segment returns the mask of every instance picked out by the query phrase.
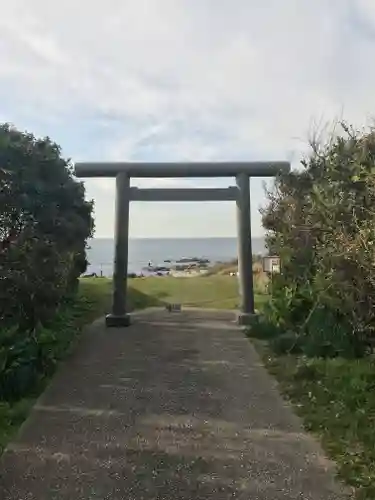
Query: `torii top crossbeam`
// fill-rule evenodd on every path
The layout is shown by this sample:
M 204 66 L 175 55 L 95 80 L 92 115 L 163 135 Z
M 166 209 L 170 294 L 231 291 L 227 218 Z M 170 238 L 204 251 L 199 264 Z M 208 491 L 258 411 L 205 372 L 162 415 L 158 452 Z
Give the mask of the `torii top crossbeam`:
M 290 168 L 290 163 L 286 161 L 260 161 L 256 162 L 240 161 L 203 161 L 201 162 L 79 162 L 75 164 L 75 173 L 77 177 L 115 177 L 120 173 L 126 173 L 129 177 L 144 178 L 148 178 L 157 177 L 161 178 L 198 177 L 234 177 L 240 174 L 245 174 L 251 177 L 271 177 L 283 172 L 289 172 Z

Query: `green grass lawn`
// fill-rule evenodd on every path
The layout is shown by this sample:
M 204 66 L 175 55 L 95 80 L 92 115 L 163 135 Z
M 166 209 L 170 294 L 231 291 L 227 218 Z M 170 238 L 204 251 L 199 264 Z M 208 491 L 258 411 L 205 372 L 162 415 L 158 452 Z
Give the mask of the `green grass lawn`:
M 136 278 L 128 280 L 129 296 L 129 310 L 155 306 L 163 306 L 168 303 L 179 303 L 184 306 L 223 309 L 235 309 L 239 308 L 238 281 L 235 277 L 219 275 L 212 276 L 200 276 L 187 278 L 159 277 Z M 111 300 L 112 280 L 105 278 L 83 278 L 81 282 L 81 293 L 89 295 L 97 300 L 100 310 L 103 314 L 109 310 Z M 255 295 L 256 307 L 260 307 L 268 297 L 264 295 Z
M 214 308 L 223 309 L 234 309 L 238 307 L 238 283 L 236 277 L 224 276 L 216 276 L 206 277 L 202 276 L 186 278 L 176 278 L 168 277 L 151 277 L 144 279 L 133 279 L 130 284 L 130 287 L 156 298 L 163 303 L 180 303 L 185 306 Z

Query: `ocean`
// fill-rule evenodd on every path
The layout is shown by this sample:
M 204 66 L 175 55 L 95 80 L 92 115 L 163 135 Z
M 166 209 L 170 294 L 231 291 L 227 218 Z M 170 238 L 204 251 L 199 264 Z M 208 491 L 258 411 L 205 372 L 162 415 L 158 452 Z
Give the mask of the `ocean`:
M 165 260 L 169 260 L 174 261 L 181 258 L 190 258 L 195 257 L 208 259 L 212 262 L 233 260 L 237 257 L 237 238 L 210 238 L 152 239 L 142 238 L 142 239 L 129 239 L 129 256 L 128 273 L 141 273 L 143 267 L 147 266 L 150 260 L 154 266 L 163 265 Z M 114 239 L 95 238 L 88 242 L 89 248 L 87 253 L 89 264 L 87 273 L 103 274 L 103 276 L 111 276 L 113 271 L 113 263 L 114 243 Z M 253 250 L 253 254 L 265 254 L 264 238 L 255 238 L 252 240 Z

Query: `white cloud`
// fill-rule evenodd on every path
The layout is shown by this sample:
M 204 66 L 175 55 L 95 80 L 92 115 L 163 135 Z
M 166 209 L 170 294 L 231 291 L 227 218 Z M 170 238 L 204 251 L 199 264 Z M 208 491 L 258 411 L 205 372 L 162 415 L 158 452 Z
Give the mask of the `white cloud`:
M 190 160 L 197 159 L 267 159 L 286 158 L 297 162 L 313 124 L 326 121 L 341 115 L 360 126 L 371 119 L 375 105 L 373 94 L 375 75 L 371 62 L 375 47 L 375 5 L 372 0 L 315 0 L 262 0 L 149 0 L 65 1 L 58 4 L 44 0 L 14 0 L 3 5 L 0 21 L 0 96 L 4 105 L 0 113 L 2 118 L 41 133 L 47 133 L 60 142 L 67 154 L 76 159 Z M 88 181 L 88 194 L 97 199 L 98 234 L 111 234 L 114 180 Z M 152 210 L 145 205 L 134 216 L 138 222 L 147 214 L 153 218 L 155 230 L 172 233 L 175 225 L 166 223 L 167 211 L 164 205 Z M 207 216 L 207 229 L 218 234 L 234 233 L 233 223 L 218 223 L 211 212 Z M 254 181 L 253 219 L 256 234 L 260 232 L 257 208 L 263 200 L 259 181 Z M 175 180 L 139 180 L 138 185 L 175 185 Z M 187 223 L 187 233 L 201 233 L 203 228 Z M 192 219 L 197 218 L 202 209 L 191 207 Z

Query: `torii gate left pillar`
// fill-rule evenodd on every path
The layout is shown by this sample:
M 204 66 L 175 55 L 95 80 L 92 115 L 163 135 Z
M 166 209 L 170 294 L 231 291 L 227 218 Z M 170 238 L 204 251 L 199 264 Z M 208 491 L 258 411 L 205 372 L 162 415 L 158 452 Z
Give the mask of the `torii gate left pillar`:
M 128 326 L 130 323 L 130 318 L 127 312 L 127 286 L 128 264 L 128 245 L 129 223 L 130 181 L 130 177 L 125 173 L 119 173 L 116 177 L 115 223 L 115 237 L 113 283 L 113 293 L 112 312 L 106 318 L 106 322 L 107 326 Z
M 239 324 L 251 324 L 255 313 L 254 307 L 250 206 L 250 177 L 267 177 L 276 175 L 281 172 L 288 172 L 291 165 L 287 162 L 205 162 L 183 163 L 95 163 L 79 163 L 75 165 L 75 172 L 78 177 L 116 177 L 116 185 L 115 252 L 114 257 L 113 292 L 112 312 L 106 316 L 106 325 L 118 327 L 129 326 L 130 322 L 130 317 L 127 313 L 128 240 L 129 226 L 129 204 L 131 200 L 150 201 L 212 201 L 235 200 L 237 205 L 238 263 L 241 303 L 239 318 Z M 236 177 L 236 187 L 203 189 L 139 189 L 130 187 L 130 177 Z

